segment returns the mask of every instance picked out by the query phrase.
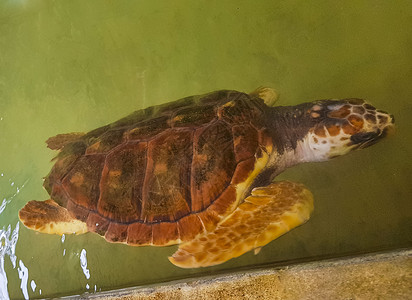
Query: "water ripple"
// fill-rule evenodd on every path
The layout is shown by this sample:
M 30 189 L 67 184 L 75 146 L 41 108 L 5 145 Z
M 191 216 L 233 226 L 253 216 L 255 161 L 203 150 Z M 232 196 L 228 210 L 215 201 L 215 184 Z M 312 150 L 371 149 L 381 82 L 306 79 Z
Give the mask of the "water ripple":
M 19 277 L 21 280 L 21 282 L 20 287 L 23 293 L 25 299 L 29 299 L 27 286 L 28 282 L 28 269 L 20 259 L 19 261 L 19 266 L 18 271 Z
M 13 199 L 14 198 L 18 195 L 28 182 L 29 180 L 28 178 L 21 186 L 18 186 L 17 185 L 16 190 L 11 196 L 7 198 L 3 198 L 2 204 L 0 206 L 0 215 L 5 209 L 7 204 L 9 204 Z M 14 182 L 12 182 L 12 187 L 14 184 Z M 3 172 L 2 175 L 3 177 Z
M 80 264 L 84 274 L 86 278 L 86 279 L 90 279 L 90 272 L 87 266 L 86 250 L 82 249 L 80 256 Z
M 12 264 L 14 269 L 16 266 L 16 262 L 17 258 L 15 254 L 15 251 L 18 238 L 19 226 L 19 222 L 17 222 L 15 229 L 11 232 L 11 225 L 8 224 L 7 231 L 4 226 L 0 231 L 0 299 L 9 299 L 9 296 L 7 286 L 8 281 L 4 266 L 5 260 L 5 256 L 8 255 Z

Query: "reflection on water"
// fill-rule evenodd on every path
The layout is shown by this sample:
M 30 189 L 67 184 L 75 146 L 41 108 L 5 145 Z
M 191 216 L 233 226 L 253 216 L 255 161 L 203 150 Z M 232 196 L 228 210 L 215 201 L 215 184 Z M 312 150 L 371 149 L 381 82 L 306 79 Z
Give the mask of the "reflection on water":
M 19 187 L 20 186 L 16 186 L 16 188 L 12 195 L 6 198 L 3 198 L 2 202 L 0 206 L 0 214 L 4 211 L 7 205 L 8 204 L 19 194 L 21 189 L 24 188 L 27 183 L 28 183 L 29 179 L 28 179 Z M 15 182 L 10 179 L 9 178 L 10 186 L 14 188 Z M 0 177 L 4 177 L 4 173 L 1 173 Z
M 20 287 L 23 293 L 25 299 L 29 299 L 28 290 L 27 291 L 28 275 L 28 270 L 27 268 L 21 260 L 19 260 L 19 266 L 18 271 L 19 277 L 21 280 L 21 282 Z
M 87 266 L 86 250 L 82 249 L 80 255 L 80 264 L 84 274 L 86 278 L 86 279 L 90 279 L 90 272 Z M 88 284 L 86 285 L 87 289 L 89 289 Z
M 17 258 L 15 252 L 18 239 L 19 225 L 19 221 L 15 226 L 15 230 L 11 231 L 11 225 L 8 225 L 7 230 L 3 227 L 0 231 L 0 295 L 0 299 L 9 299 L 9 296 L 7 286 L 8 281 L 7 276 L 5 270 L 5 258 L 6 254 L 9 257 L 14 269 L 16 268 L 16 264 Z M 20 266 L 18 270 L 20 279 L 22 279 L 21 285 L 22 289 L 25 299 L 28 299 L 27 290 L 27 282 L 28 270 L 24 266 L 23 262 L 20 259 L 19 264 Z M 24 269 L 24 274 L 20 277 L 20 272 Z
M 19 236 L 20 223 L 18 221 L 13 231 L 12 226 L 8 224 L 7 229 L 3 226 L 0 230 L 0 300 L 10 299 L 8 291 L 8 280 L 5 268 L 5 258 L 8 256 L 13 268 L 16 269 L 17 263 L 16 248 Z M 21 259 L 19 259 L 17 269 L 18 277 L 20 280 L 20 288 L 24 299 L 29 299 L 28 287 L 29 275 L 29 271 Z M 80 256 L 80 265 L 87 280 L 90 279 L 90 271 L 88 268 L 87 263 L 86 250 L 82 249 L 80 253 L 73 253 L 74 256 Z M 34 279 L 33 278 L 30 282 L 31 291 L 35 294 L 38 287 Z M 42 290 L 38 288 L 38 295 L 42 295 Z M 63 235 L 61 240 L 63 244 L 65 239 L 65 235 Z M 94 285 L 94 292 L 97 292 L 97 285 Z M 87 282 L 86 289 L 88 290 L 91 288 Z M 5 205 L 2 204 L 3 211 Z M 7 204 L 11 201 L 7 200 Z M 65 252 L 63 254 L 64 257 Z
M 16 249 L 19 233 L 19 222 L 17 222 L 13 232 L 11 224 L 9 224 L 6 229 L 5 225 L 0 231 L 0 299 L 9 299 L 8 288 L 8 281 L 5 269 L 5 257 L 8 256 L 13 267 L 13 269 L 16 269 L 17 256 L 16 255 Z M 0 216 L 5 211 L 7 206 L 12 202 L 29 181 L 28 179 L 22 184 L 19 187 L 12 179 L 8 179 L 9 185 L 13 190 L 12 194 L 10 196 L 3 198 L 0 208 Z M 20 287 L 25 299 L 29 298 L 27 290 L 28 270 L 21 259 L 19 262 L 19 266 L 17 269 L 18 275 L 21 281 Z M 0 177 L 4 177 L 4 173 L 0 173 Z
M 37 286 L 34 280 L 31 280 L 31 287 L 33 292 L 35 292 Z M 41 295 L 41 290 L 40 293 Z
M 61 242 L 64 243 L 65 239 L 65 234 L 63 234 L 62 233 Z M 63 251 L 63 256 L 65 256 L 66 252 L 66 248 L 64 248 Z
M 88 268 L 88 266 L 86 254 L 86 250 L 84 249 L 82 249 L 80 255 L 80 265 L 82 269 L 83 273 L 87 280 L 89 280 L 91 276 L 90 275 L 90 271 Z M 90 285 L 87 282 L 85 286 L 88 291 L 90 289 Z M 94 292 L 98 291 L 97 290 L 97 285 L 94 285 Z
M 17 256 L 16 255 L 16 249 L 19 233 L 19 222 L 17 222 L 13 232 L 11 224 L 3 227 L 0 231 L 0 299 L 9 299 L 8 288 L 8 281 L 5 269 L 5 257 L 8 256 L 12 265 L 13 269 L 16 269 Z M 12 189 L 12 193 L 9 197 L 4 197 L 0 206 L 0 216 L 5 211 L 7 207 L 16 197 L 29 181 L 29 179 L 25 180 L 24 183 L 19 186 L 10 177 L 8 180 L 9 185 Z M 28 276 L 28 270 L 21 259 L 19 261 L 19 267 L 17 268 L 18 276 L 21 281 L 20 287 L 25 299 L 29 299 L 27 288 Z M 1 173 L 0 177 L 5 177 L 5 173 Z

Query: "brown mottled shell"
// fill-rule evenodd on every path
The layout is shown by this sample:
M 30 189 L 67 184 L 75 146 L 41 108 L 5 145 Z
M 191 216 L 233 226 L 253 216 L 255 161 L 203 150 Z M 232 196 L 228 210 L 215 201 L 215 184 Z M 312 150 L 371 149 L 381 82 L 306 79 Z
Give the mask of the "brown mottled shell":
M 52 199 L 69 210 L 72 216 L 87 223 L 89 230 L 104 235 L 107 240 L 137 245 L 166 245 L 190 240 L 205 229 L 213 229 L 222 217 L 230 213 L 236 200 L 236 184 L 244 181 L 253 169 L 257 154 L 265 147 L 264 114 L 266 107 L 261 99 L 233 91 L 220 91 L 209 94 L 185 98 L 174 102 L 137 111 L 119 121 L 92 131 L 63 148 L 44 184 Z

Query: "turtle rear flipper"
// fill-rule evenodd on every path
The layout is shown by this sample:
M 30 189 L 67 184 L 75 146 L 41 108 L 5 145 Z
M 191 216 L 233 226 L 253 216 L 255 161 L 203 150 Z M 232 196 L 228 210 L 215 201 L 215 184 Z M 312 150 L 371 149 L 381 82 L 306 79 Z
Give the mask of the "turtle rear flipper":
M 74 133 L 60 134 L 59 134 L 46 140 L 47 147 L 53 150 L 58 150 L 62 149 L 65 145 L 76 140 L 85 135 L 85 133 L 79 132 L 72 132 Z
M 210 266 L 222 263 L 232 258 L 237 257 L 251 250 L 256 249 L 255 254 L 263 246 L 292 229 L 304 223 L 308 220 L 313 209 L 313 195 L 302 184 L 284 181 L 271 184 L 266 187 L 254 189 L 251 194 L 236 210 L 217 226 L 214 231 L 199 235 L 192 241 L 181 244 L 178 250 L 169 259 L 174 265 L 184 268 L 189 268 Z
M 33 200 L 27 203 L 19 212 L 19 220 L 28 228 L 39 232 L 51 234 L 56 234 L 60 235 L 65 234 L 80 234 L 88 231 L 86 223 L 80 221 L 70 216 L 66 208 L 62 207 L 52 200 L 38 201 Z

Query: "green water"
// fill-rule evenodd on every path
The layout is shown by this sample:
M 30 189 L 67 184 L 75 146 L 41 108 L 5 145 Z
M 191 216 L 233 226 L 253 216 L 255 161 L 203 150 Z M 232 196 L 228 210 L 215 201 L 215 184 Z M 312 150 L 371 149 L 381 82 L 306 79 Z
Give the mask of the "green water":
M 217 273 L 263 265 L 346 255 L 412 246 L 412 127 L 411 123 L 412 113 L 412 1 L 182 1 L 68 1 L 2 0 L 0 4 L 0 292 L 0 298 L 23 299 L 91 292 Z M 137 109 L 219 89 L 252 90 L 261 85 L 277 87 L 281 94 L 280 104 L 286 105 L 325 98 L 364 97 L 378 107 L 395 114 L 398 131 L 395 136 L 367 149 L 324 163 L 302 165 L 286 171 L 281 177 L 302 182 L 313 191 L 315 198 L 315 212 L 309 222 L 268 245 L 255 257 L 251 252 L 217 267 L 195 270 L 182 270 L 170 264 L 166 258 L 177 248 L 137 248 L 107 243 L 96 235 L 66 236 L 64 241 L 58 236 L 38 234 L 18 225 L 17 211 L 28 201 L 48 199 L 48 195 L 42 187 L 42 177 L 48 173 L 54 153 L 46 148 L 44 141 L 50 136 L 65 132 L 86 131 L 116 120 Z M 18 243 L 9 242 L 14 231 Z

